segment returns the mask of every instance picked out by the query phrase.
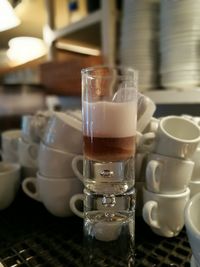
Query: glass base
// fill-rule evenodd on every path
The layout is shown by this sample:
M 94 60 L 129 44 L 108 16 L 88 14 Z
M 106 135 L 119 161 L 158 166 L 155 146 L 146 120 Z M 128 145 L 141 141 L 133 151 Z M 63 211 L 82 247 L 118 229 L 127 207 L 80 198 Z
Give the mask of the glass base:
M 101 266 L 134 266 L 134 242 L 135 220 L 134 213 L 117 213 L 113 214 L 109 213 L 104 213 L 99 211 L 97 212 L 90 212 L 85 215 L 84 224 L 84 242 L 87 249 L 87 254 L 85 258 L 87 262 L 87 266 L 97 266 L 101 261 Z
M 134 158 L 130 158 L 126 160 L 114 162 L 103 162 L 95 161 L 85 158 L 84 161 L 83 168 L 84 184 L 86 188 L 94 192 L 105 193 L 109 194 L 110 193 L 114 194 L 123 193 L 130 189 L 134 186 L 135 182 L 135 162 Z

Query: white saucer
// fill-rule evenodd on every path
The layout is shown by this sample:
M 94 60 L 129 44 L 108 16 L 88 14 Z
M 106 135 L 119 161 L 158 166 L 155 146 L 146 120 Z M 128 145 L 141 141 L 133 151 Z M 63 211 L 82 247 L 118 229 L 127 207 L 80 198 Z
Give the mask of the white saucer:
M 198 267 L 196 263 L 193 255 L 192 255 L 190 263 L 190 267 Z

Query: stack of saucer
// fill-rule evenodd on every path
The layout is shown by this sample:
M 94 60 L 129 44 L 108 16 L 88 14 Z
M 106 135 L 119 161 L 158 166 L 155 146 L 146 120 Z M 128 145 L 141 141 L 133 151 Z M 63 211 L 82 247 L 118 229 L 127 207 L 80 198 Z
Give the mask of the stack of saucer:
M 23 191 L 29 196 L 34 199 L 42 202 L 48 211 L 55 216 L 63 217 L 70 216 L 72 213 L 69 206 L 69 200 L 74 194 L 82 192 L 82 183 L 75 176 L 71 166 L 73 158 L 77 155 L 82 153 L 82 121 L 71 115 L 66 112 L 53 112 L 48 121 L 40 141 L 38 155 L 38 170 L 35 177 L 27 177 L 22 184 Z
M 176 1 L 163 0 L 161 2 L 160 25 L 160 41 L 161 63 L 160 69 L 161 75 L 161 82 L 162 86 L 168 89 L 173 88 L 189 89 L 199 85 L 200 81 L 199 68 L 200 70 L 200 52 L 199 48 L 200 34 L 200 18 L 199 14 L 200 10 L 200 2 L 195 0 L 187 1 L 188 0 Z
M 144 91 L 156 87 L 157 83 L 158 63 L 158 32 L 159 20 L 158 16 L 159 12 L 159 1 L 155 0 L 136 0 L 132 1 L 128 0 L 123 1 L 123 11 L 120 41 L 119 47 L 119 51 L 120 57 L 119 59 L 121 64 L 130 66 L 138 70 L 139 70 L 139 90 Z

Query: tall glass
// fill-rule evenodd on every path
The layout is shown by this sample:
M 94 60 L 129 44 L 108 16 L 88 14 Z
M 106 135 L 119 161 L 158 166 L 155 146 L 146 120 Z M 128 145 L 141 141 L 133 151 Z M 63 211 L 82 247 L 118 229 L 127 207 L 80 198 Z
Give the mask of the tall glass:
M 111 195 L 106 195 L 92 192 L 85 189 L 84 192 L 84 247 L 86 248 L 86 252 L 84 256 L 85 266 L 110 266 L 114 267 L 121 266 L 134 266 L 135 242 L 135 189 L 130 190 L 123 194 Z
M 136 142 L 137 103 L 137 91 L 138 73 L 131 68 L 125 67 L 96 66 L 82 70 L 82 104 L 83 126 L 84 145 L 83 150 L 84 158 L 83 171 L 85 187 L 95 192 L 114 193 L 123 193 L 134 186 L 135 179 L 134 162 Z

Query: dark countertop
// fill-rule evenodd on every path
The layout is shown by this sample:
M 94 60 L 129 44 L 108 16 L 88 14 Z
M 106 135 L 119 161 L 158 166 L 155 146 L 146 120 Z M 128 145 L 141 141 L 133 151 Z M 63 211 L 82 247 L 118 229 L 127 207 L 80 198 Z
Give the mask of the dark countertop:
M 32 267 L 83 267 L 88 266 L 84 261 L 83 256 L 86 252 L 83 245 L 82 220 L 74 216 L 67 218 L 58 218 L 52 215 L 46 210 L 42 204 L 29 198 L 20 190 L 13 204 L 8 208 L 0 212 L 0 262 L 6 267 Z M 135 262 L 135 267 L 145 267 L 160 266 L 165 267 L 169 266 L 174 267 L 190 267 L 191 251 L 184 228 L 177 237 L 171 238 L 165 238 L 155 235 L 140 217 L 136 217 L 136 227 L 135 231 L 136 237 Z M 109 259 L 107 265 L 98 263 L 92 266 L 107 266 L 111 267 L 120 266 L 118 267 L 126 266 L 122 261 L 114 265 L 112 259 Z

